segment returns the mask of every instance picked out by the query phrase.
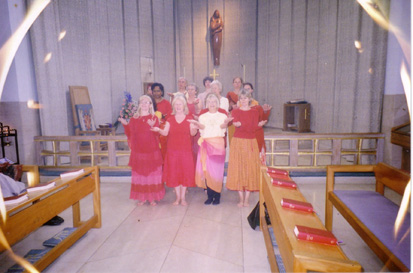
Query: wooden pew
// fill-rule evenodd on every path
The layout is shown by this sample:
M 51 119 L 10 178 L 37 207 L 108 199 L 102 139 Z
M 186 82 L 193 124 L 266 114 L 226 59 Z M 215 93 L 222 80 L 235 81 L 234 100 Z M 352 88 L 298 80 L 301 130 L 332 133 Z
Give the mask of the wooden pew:
M 384 196 L 384 189 L 386 186 L 402 196 L 410 180 L 410 174 L 383 163 L 375 165 L 329 166 L 327 168 L 326 201 L 326 206 L 325 221 L 327 229 L 331 231 L 333 222 L 333 205 L 366 243 L 384 263 L 386 267 L 393 271 L 411 271 L 406 265 L 406 260 L 404 262 L 395 255 L 395 250 L 405 254 L 405 250 L 399 250 L 404 246 L 410 250 L 410 240 L 404 239 L 402 234 L 400 241 L 395 240 L 393 232 L 396 218 L 399 209 L 397 205 L 393 203 Z M 343 195 L 343 191 L 335 191 L 335 173 L 350 172 L 357 173 L 374 172 L 376 179 L 376 186 L 375 191 L 379 194 L 374 194 L 374 191 L 353 191 L 351 194 Z M 385 215 L 391 216 L 393 220 L 387 219 L 382 219 L 383 213 L 387 208 L 392 211 Z M 373 214 L 376 210 L 378 213 L 378 217 L 371 217 L 374 223 L 363 215 Z M 410 221 L 406 219 L 407 233 L 402 232 L 410 237 Z M 389 245 L 396 241 L 393 250 L 385 245 L 384 240 Z M 390 231 L 385 234 L 385 230 Z M 372 205 L 373 209 L 368 208 Z M 410 212 L 408 216 L 410 220 Z M 411 259 L 408 256 L 407 260 Z
M 73 218 L 73 226 L 78 228 L 61 242 L 53 248 L 38 261 L 33 265 L 40 271 L 44 269 L 87 232 L 92 228 L 101 228 L 100 183 L 99 169 L 97 166 L 84 168 L 84 173 L 76 177 L 63 180 L 59 178 L 54 179 L 56 186 L 49 190 L 34 196 L 30 196 L 28 200 L 8 210 L 6 222 L 0 219 L 0 226 L 7 240 L 8 244 L 12 245 L 19 241 L 40 227 L 51 218 L 72 206 Z M 93 215 L 85 221 L 81 221 L 80 208 L 80 200 L 89 195 L 93 194 Z M 25 170 L 30 170 L 35 174 L 37 169 L 36 166 L 28 167 L 26 165 Z M 39 182 L 38 177 L 29 183 L 33 185 Z M 0 251 L 4 251 L 6 247 L 0 244 Z
M 260 186 L 260 215 L 264 216 L 264 210 L 263 203 L 265 202 L 282 259 L 287 272 L 305 272 L 309 271 L 328 272 L 362 272 L 362 267 L 358 262 L 349 260 L 342 250 L 339 245 L 327 245 L 298 240 L 294 233 L 294 229 L 295 225 L 302 225 L 326 230 L 323 224 L 315 213 L 309 214 L 286 209 L 281 207 L 281 198 L 287 198 L 307 202 L 305 198 L 298 189 L 294 190 L 273 186 L 270 178 L 266 172 L 266 168 L 262 167 L 261 171 Z M 260 224 L 261 229 L 262 228 L 272 272 L 278 272 L 279 270 L 275 258 L 272 244 L 268 232 L 268 227 L 263 219 Z

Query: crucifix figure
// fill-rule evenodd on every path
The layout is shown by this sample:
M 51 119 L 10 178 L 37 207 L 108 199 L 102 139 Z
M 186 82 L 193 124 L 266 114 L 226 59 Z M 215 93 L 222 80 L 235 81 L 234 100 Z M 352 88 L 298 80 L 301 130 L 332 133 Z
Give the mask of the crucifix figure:
M 212 79 L 215 80 L 217 76 L 218 78 L 219 74 L 217 73 L 216 72 L 215 67 L 213 70 L 213 73 L 209 75 L 214 78 Z
M 210 28 L 211 42 L 213 53 L 214 65 L 219 67 L 220 63 L 220 54 L 222 42 L 222 33 L 224 25 L 222 18 L 218 10 L 215 10 L 213 15 L 211 16 L 210 21 Z

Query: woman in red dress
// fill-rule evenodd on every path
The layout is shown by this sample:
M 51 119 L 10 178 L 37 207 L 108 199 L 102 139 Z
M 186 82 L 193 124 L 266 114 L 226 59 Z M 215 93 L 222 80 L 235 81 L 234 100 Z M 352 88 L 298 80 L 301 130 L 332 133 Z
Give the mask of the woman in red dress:
M 236 129 L 230 145 L 230 152 L 226 187 L 230 190 L 234 190 L 238 191 L 240 200 L 238 204 L 239 207 L 245 206 L 249 206 L 248 202 L 251 191 L 259 191 L 260 162 L 258 146 L 255 134 L 257 130 L 265 124 L 267 120 L 259 121 L 259 113 L 257 110 L 250 107 L 251 95 L 248 91 L 242 89 L 239 96 L 240 107 L 232 111 L 233 123 Z
M 147 200 L 151 205 L 155 206 L 157 201 L 161 200 L 165 194 L 165 190 L 162 181 L 162 157 L 159 146 L 159 135 L 151 131 L 152 126 L 159 126 L 159 120 L 154 114 L 154 110 L 151 97 L 144 95 L 139 98 L 138 110 L 129 121 L 119 117 L 119 121 L 123 124 L 128 140 L 128 144 L 131 150 L 129 165 L 132 169 L 132 181 L 131 186 L 130 199 L 139 200 L 138 205 L 143 205 Z
M 185 207 L 187 204 L 185 197 L 187 187 L 195 187 L 195 167 L 192 152 L 192 142 L 191 138 L 197 133 L 196 127 L 189 122 L 194 117 L 189 113 L 185 97 L 181 95 L 176 95 L 173 100 L 172 104 L 173 112 L 167 119 L 164 130 L 158 127 L 154 127 L 152 130 L 159 133 L 164 136 L 168 136 L 167 150 L 164 162 L 163 179 L 168 187 L 175 187 L 176 201 L 172 204 L 177 206 L 180 202 Z
M 154 83 L 151 87 L 153 95 L 153 99 L 154 98 L 156 103 L 157 109 L 162 115 L 162 117 L 160 121 L 160 128 L 164 128 L 167 116 L 171 114 L 172 110 L 172 106 L 168 100 L 164 99 L 164 88 L 162 84 L 160 83 Z M 160 136 L 160 140 L 161 152 L 164 160 L 165 156 L 167 148 L 167 137 L 162 135 Z

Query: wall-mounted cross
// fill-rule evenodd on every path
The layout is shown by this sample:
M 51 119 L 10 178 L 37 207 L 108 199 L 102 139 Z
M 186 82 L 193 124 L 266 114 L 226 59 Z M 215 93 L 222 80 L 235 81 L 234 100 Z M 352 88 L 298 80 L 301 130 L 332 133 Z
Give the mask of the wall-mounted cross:
M 214 69 L 213 68 L 213 73 L 209 75 L 214 78 L 212 79 L 215 80 L 216 78 L 217 76 L 218 78 L 219 74 L 215 72 L 217 71 Z

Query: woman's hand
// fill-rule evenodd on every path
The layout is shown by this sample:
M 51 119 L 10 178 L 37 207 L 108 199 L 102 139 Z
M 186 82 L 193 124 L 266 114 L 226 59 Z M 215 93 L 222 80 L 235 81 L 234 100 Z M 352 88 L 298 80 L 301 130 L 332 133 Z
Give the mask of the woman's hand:
M 151 127 L 150 130 L 154 132 L 159 132 L 162 130 L 158 127 Z
M 272 108 L 273 107 L 267 104 L 264 104 L 262 107 L 264 112 L 270 111 Z
M 120 122 L 124 125 L 128 125 L 128 123 L 126 119 L 119 117 L 118 120 Z
M 258 124 L 259 128 L 260 127 L 264 126 L 267 122 L 267 120 L 262 120 L 264 121 L 260 121 Z
M 236 127 L 240 127 L 241 126 L 241 122 L 239 121 L 235 122 L 233 122 L 233 125 Z
M 228 127 L 228 125 L 234 118 L 230 116 L 228 117 L 224 120 L 224 123 L 219 127 L 223 129 Z
M 151 128 L 155 125 L 156 121 L 155 117 L 154 119 L 148 119 L 147 123 L 148 123 Z
M 199 129 L 203 129 L 206 127 L 200 123 L 199 122 L 199 121 L 193 119 L 189 119 L 186 121 L 190 122 L 191 130 L 192 128 Z

